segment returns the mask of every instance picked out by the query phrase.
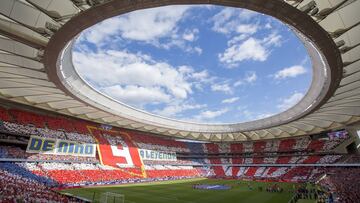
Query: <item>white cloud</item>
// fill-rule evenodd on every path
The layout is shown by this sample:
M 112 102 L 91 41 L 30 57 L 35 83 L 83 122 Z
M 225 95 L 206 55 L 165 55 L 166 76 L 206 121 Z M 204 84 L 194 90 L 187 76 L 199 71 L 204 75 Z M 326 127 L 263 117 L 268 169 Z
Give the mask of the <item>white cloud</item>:
M 237 44 L 242 41 L 246 39 L 248 36 L 247 34 L 241 34 L 232 38 L 227 42 L 227 46 L 229 47 L 235 44 Z
M 227 43 L 228 46 L 233 46 L 231 45 L 237 44 L 242 41 L 244 40 L 253 34 L 257 32 L 258 26 L 259 25 L 252 24 L 248 24 L 246 25 L 239 25 L 237 29 L 237 33 L 239 33 L 239 34 L 232 37 Z
M 237 63 L 242 61 L 244 60 L 265 61 L 267 58 L 269 54 L 268 50 L 262 45 L 260 41 L 254 38 L 250 38 L 239 44 L 237 44 L 227 48 L 224 53 L 222 53 L 218 55 L 219 59 L 221 62 L 229 65 L 229 67 L 233 67 L 238 64 Z
M 228 112 L 230 110 L 226 108 L 225 108 L 223 109 L 222 109 L 214 111 L 206 110 L 208 111 L 202 111 L 198 116 L 197 114 L 194 118 L 195 121 L 208 121 L 215 118 L 220 116 Z
M 207 83 L 208 84 L 213 82 L 216 78 L 217 77 L 210 76 L 209 72 L 206 70 L 202 70 L 204 71 L 196 72 L 192 72 L 190 76 L 193 79 L 198 82 L 205 83 Z
M 240 106 L 236 109 L 239 111 L 239 115 L 242 116 L 242 120 L 243 122 L 255 120 L 260 119 L 266 118 L 272 116 L 276 114 L 277 113 L 269 112 L 256 111 L 249 110 L 247 106 Z
M 187 74 L 184 67 L 174 67 L 167 63 L 154 61 L 149 56 L 140 54 L 135 54 L 124 51 L 105 51 L 107 52 L 89 53 L 74 52 L 73 58 L 76 69 L 82 74 L 82 76 L 92 84 L 112 96 L 129 104 L 139 105 L 133 98 L 139 97 L 136 100 L 142 100 L 141 104 L 156 102 L 162 102 L 167 103 L 174 99 L 185 100 L 192 91 L 192 81 L 195 80 L 194 77 L 206 77 L 203 73 L 194 71 L 192 68 L 186 67 L 192 72 Z M 196 82 L 201 83 L 198 79 Z
M 183 65 L 185 66 L 180 66 L 179 68 L 179 72 L 181 72 L 183 74 L 189 74 L 194 73 L 194 69 L 192 67 L 188 66 L 187 66 Z
M 245 80 L 246 82 L 251 83 L 255 82 L 257 80 L 257 76 L 255 72 L 248 72 L 246 75 Z
M 238 25 L 236 28 L 236 31 L 237 33 L 252 34 L 256 33 L 258 29 L 258 25 L 256 24 L 240 24 L 242 25 Z
M 86 53 L 75 51 L 73 53 L 73 61 L 78 72 L 97 89 L 114 98 L 129 105 L 142 108 L 146 108 L 146 104 L 155 104 L 160 106 L 155 107 L 163 109 L 157 110 L 159 114 L 169 116 L 173 113 L 199 108 L 204 106 L 186 102 L 193 91 L 193 87 L 198 88 L 206 84 L 210 84 L 214 79 L 206 70 L 196 71 L 191 66 L 183 66 L 175 67 L 163 62 L 153 60 L 150 56 L 139 53 L 134 54 L 127 51 L 118 51 L 114 50 L 104 51 L 101 50 L 97 52 L 86 52 Z
M 211 85 L 211 89 L 212 91 L 223 92 L 229 94 L 231 94 L 233 91 L 229 84 L 228 83 L 224 83 L 222 84 L 213 84 Z
M 229 7 L 221 10 L 220 12 L 213 16 L 212 20 L 213 24 L 212 30 L 219 33 L 228 34 L 232 32 L 236 32 L 240 33 L 245 30 L 244 29 L 245 27 L 243 26 L 244 22 L 248 21 L 248 20 L 257 15 L 257 13 L 246 9 L 230 8 Z M 256 32 L 256 30 L 253 25 L 244 25 L 247 26 L 252 26 L 252 31 Z
M 303 93 L 295 92 L 294 94 L 286 98 L 284 98 L 280 100 L 280 104 L 276 107 L 283 111 L 284 111 L 290 108 L 299 102 L 304 96 L 304 94 Z
M 266 112 L 268 113 L 262 113 L 257 115 L 256 118 L 257 119 L 262 119 L 270 117 L 274 115 L 274 113 L 270 113 Z
M 95 44 L 99 43 L 115 35 L 120 34 L 122 38 L 126 39 L 142 41 L 153 41 L 158 39 L 162 37 L 171 35 L 177 24 L 185 14 L 190 7 L 188 6 L 177 6 L 175 7 L 167 6 L 165 7 L 160 7 L 151 9 L 147 9 L 131 12 L 127 14 L 117 17 L 106 20 L 91 28 L 85 33 L 85 38 L 89 41 Z
M 175 47 L 179 48 L 189 53 L 196 53 L 200 55 L 203 51 L 200 47 L 189 44 L 198 39 L 199 30 L 195 28 L 196 29 L 182 31 L 178 25 L 187 15 L 192 6 L 182 5 L 176 6 L 169 6 L 147 9 L 136 11 L 117 17 L 106 20 L 88 29 L 80 36 L 80 42 L 86 41 L 92 43 L 98 47 L 103 47 L 101 46 L 106 45 L 115 40 L 122 39 L 123 44 L 130 40 L 145 42 L 159 48 L 168 49 Z
M 262 61 L 268 60 L 267 59 L 270 54 L 273 46 L 281 46 L 281 36 L 274 33 L 272 33 L 266 37 L 262 39 L 258 39 L 256 38 L 250 37 L 245 40 L 242 40 L 247 37 L 238 36 L 232 39 L 228 43 L 228 48 L 224 52 L 219 54 L 218 57 L 221 62 L 227 65 L 227 67 L 232 68 L 238 66 L 239 63 L 245 60 Z
M 123 51 L 107 51 L 105 52 L 93 53 L 83 54 L 85 53 L 74 52 L 74 62 L 77 69 L 87 78 L 99 86 L 128 85 L 134 85 L 146 87 L 161 87 L 169 94 L 177 98 L 182 99 L 187 98 L 188 94 L 192 92 L 190 83 L 184 79 L 184 75 L 180 73 L 176 67 L 173 67 L 169 64 L 161 62 L 155 62 L 148 55 L 134 54 Z
M 234 87 L 237 87 L 242 85 L 254 83 L 257 79 L 257 77 L 256 72 L 247 72 L 244 78 L 239 80 L 234 83 Z
M 277 46 L 275 47 L 281 46 L 282 42 L 281 39 L 282 41 L 282 36 L 277 34 L 276 32 L 272 32 L 272 33 L 263 39 L 262 42 L 263 44 L 269 47 L 270 46 Z
M 197 71 L 196 71 L 190 67 L 184 66 L 179 68 L 179 71 L 183 73 L 185 77 L 185 79 L 191 81 L 192 86 L 196 88 L 196 90 L 203 91 L 204 87 L 210 85 L 214 84 L 215 80 L 216 82 L 217 77 L 213 76 L 211 76 L 209 72 L 207 70 Z
M 116 86 L 111 86 L 100 89 L 100 91 L 104 92 L 105 94 L 109 95 L 113 98 L 118 100 L 126 104 L 131 104 L 129 105 L 141 108 L 145 105 L 148 104 L 165 103 L 170 102 L 171 98 L 171 96 L 170 95 L 165 93 L 164 91 L 157 87 L 142 87 L 133 85 L 129 85 L 122 87 L 119 85 L 114 85 Z
M 239 100 L 239 97 L 234 97 L 230 98 L 222 100 L 222 102 L 220 103 L 229 104 L 233 103 Z
M 155 110 L 154 112 L 160 115 L 169 117 L 174 116 L 180 117 L 177 114 L 181 113 L 185 111 L 199 109 L 205 108 L 208 105 L 202 104 L 198 104 L 180 103 L 180 104 L 175 102 L 170 104 L 164 108 L 160 110 Z
M 199 55 L 201 55 L 203 51 L 200 47 L 194 47 L 193 50 L 195 52 Z
M 238 66 L 240 62 L 245 60 L 262 61 L 266 61 L 272 50 L 272 47 L 281 45 L 282 41 L 281 42 L 282 37 L 274 30 L 264 38 L 256 38 L 252 36 L 262 27 L 267 27 L 265 26 L 261 26 L 260 20 L 256 20 L 255 16 L 259 14 L 245 9 L 229 8 L 225 8 L 212 17 L 213 25 L 212 29 L 217 32 L 225 34 L 232 37 L 228 40 L 227 47 L 223 53 L 218 54 L 219 61 L 230 68 Z
M 282 79 L 289 78 L 289 77 L 293 78 L 306 73 L 307 72 L 305 68 L 303 66 L 299 65 L 294 65 L 296 66 L 290 66 L 292 67 L 285 68 L 275 73 L 274 78 L 277 79 Z
M 272 23 L 266 23 L 264 27 L 267 29 L 272 29 L 274 27 L 270 24 Z
M 192 67 L 186 66 L 180 66 L 179 68 L 179 72 L 180 72 L 184 75 L 186 79 L 189 79 L 193 80 L 194 83 L 198 83 L 209 84 L 213 82 L 216 78 L 216 77 L 210 75 L 210 73 L 206 70 L 198 71 L 198 72 L 193 69 Z
M 86 41 L 97 45 L 100 44 L 104 43 L 104 41 L 106 41 L 112 36 L 119 33 L 119 26 L 120 22 L 119 22 L 118 18 L 110 18 L 110 19 L 103 21 L 100 23 L 87 29 L 80 35 L 79 40 L 81 41 L 85 40 Z
M 195 46 L 192 42 L 196 40 L 198 38 L 197 37 L 193 39 L 191 35 L 181 35 L 177 33 L 176 34 L 177 30 L 175 30 L 173 34 L 168 38 L 166 38 L 160 41 L 154 41 L 150 42 L 152 45 L 158 48 L 160 48 L 168 50 L 175 47 L 179 48 L 186 52 L 191 54 L 195 53 L 199 55 L 201 55 L 203 50 L 198 46 Z
M 212 76 L 210 76 L 209 72 L 206 70 L 205 70 L 197 72 L 193 71 L 187 75 L 188 78 L 192 80 L 192 85 L 197 89 L 201 91 L 202 91 L 204 86 L 207 85 L 212 84 L 216 79 L 216 77 Z
M 197 34 L 199 33 L 199 30 L 195 28 L 195 29 L 190 30 L 186 30 L 183 34 L 182 36 L 184 40 L 188 41 L 192 41 L 191 42 L 196 40 L 198 38 Z

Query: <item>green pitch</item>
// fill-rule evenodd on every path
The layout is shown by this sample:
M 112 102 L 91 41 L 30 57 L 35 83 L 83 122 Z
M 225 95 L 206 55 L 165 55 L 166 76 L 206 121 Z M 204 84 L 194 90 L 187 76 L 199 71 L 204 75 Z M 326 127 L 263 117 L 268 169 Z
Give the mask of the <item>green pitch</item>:
M 96 203 L 97 202 L 101 194 L 106 192 L 117 193 L 125 195 L 125 203 L 287 203 L 294 194 L 289 190 L 292 190 L 294 184 L 290 183 L 278 183 L 285 191 L 281 193 L 270 193 L 265 191 L 265 189 L 270 183 L 248 181 L 228 180 L 196 179 L 186 180 L 169 181 L 150 183 L 132 184 L 116 186 L 102 186 L 96 187 L 65 190 L 61 191 L 64 193 L 70 193 L 76 196 L 85 198 L 91 200 L 94 198 Z M 232 186 L 231 190 L 199 190 L 191 188 L 193 184 L 223 184 Z M 258 191 L 259 186 L 263 186 L 263 192 Z M 248 183 L 253 188 L 252 190 L 248 187 Z

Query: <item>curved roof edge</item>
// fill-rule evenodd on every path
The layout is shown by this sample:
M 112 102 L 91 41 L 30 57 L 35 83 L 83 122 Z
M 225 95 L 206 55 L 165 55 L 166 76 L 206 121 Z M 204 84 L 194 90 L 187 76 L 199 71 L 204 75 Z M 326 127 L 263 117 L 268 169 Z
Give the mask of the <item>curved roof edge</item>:
M 267 4 L 260 3 L 257 1 L 198 1 L 196 2 L 184 0 L 185 1 L 165 1 L 123 2 L 120 4 L 113 2 L 109 2 L 86 11 L 67 22 L 51 39 L 45 53 L 45 62 L 50 79 L 61 89 L 79 100 L 84 102 L 91 106 L 132 122 L 166 129 L 202 133 L 231 133 L 255 130 L 259 130 L 276 126 L 282 125 L 303 117 L 314 111 L 329 99 L 338 85 L 341 77 L 342 68 L 339 64 L 339 53 L 333 51 L 335 44 L 325 31 L 310 17 L 289 5 L 284 2 L 275 1 Z M 212 3 L 218 5 L 240 7 L 253 10 L 273 16 L 286 23 L 291 26 L 305 46 L 312 60 L 313 68 L 313 78 L 311 86 L 304 98 L 297 104 L 288 110 L 273 116 L 259 120 L 241 123 L 225 124 L 210 124 L 194 123 L 170 119 L 148 113 L 128 106 L 114 100 L 100 93 L 89 85 L 77 74 L 72 63 L 71 50 L 72 42 L 81 31 L 101 21 L 113 16 L 144 8 L 178 4 L 199 4 L 201 3 Z M 107 12 L 102 15 L 94 15 L 104 8 Z M 74 26 L 83 21 L 87 21 L 74 29 Z

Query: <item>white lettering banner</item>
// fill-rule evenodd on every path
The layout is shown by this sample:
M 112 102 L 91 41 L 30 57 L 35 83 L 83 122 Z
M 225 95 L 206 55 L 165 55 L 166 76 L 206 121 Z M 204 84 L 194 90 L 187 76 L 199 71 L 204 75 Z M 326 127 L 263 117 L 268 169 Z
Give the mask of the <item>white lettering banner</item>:
M 175 161 L 177 160 L 176 155 L 176 153 L 172 152 L 167 152 L 151 150 L 143 149 L 138 149 L 139 151 L 140 156 L 142 160 L 151 160 L 168 161 Z
M 95 157 L 96 153 L 96 144 L 83 143 L 79 143 L 71 141 L 56 139 L 39 137 L 37 136 L 31 136 L 29 140 L 26 152 L 31 153 L 49 154 L 60 155 L 84 156 L 89 157 Z

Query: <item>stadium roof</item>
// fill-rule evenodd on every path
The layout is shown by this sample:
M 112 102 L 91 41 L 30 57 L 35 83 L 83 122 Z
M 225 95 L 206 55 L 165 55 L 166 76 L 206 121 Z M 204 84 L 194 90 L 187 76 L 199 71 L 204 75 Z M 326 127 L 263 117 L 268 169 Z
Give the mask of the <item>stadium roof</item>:
M 310 134 L 341 127 L 359 120 L 360 109 L 359 74 L 360 42 L 359 16 L 360 2 L 353 0 L 336 1 L 337 3 L 331 4 L 327 1 L 293 0 L 283 1 L 279 0 L 266 2 L 258 0 L 231 0 L 223 1 L 199 0 L 195 1 L 185 0 L 106 1 L 102 0 L 65 0 L 61 1 L 51 0 L 5 0 L 0 2 L 0 78 L 0 93 L 2 98 L 84 119 L 121 127 L 181 138 L 210 141 L 238 141 L 279 138 Z M 79 77 L 73 66 L 71 58 L 73 42 L 77 35 L 87 28 L 105 19 L 139 9 L 176 4 L 195 4 L 213 4 L 245 8 L 273 16 L 292 27 L 307 48 L 313 64 L 313 80 L 309 91 L 299 103 L 285 112 L 263 119 L 244 123 L 224 124 L 201 124 L 174 120 L 150 114 L 117 102 L 95 90 Z

